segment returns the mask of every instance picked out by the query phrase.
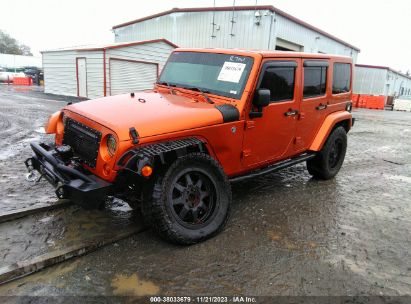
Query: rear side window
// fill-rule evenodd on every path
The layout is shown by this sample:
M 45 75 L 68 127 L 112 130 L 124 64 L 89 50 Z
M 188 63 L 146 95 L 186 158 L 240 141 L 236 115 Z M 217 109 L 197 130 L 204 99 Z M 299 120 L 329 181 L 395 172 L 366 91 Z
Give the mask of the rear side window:
M 350 85 L 351 73 L 350 64 L 344 63 L 334 63 L 333 68 L 333 76 L 332 93 L 335 94 L 343 93 L 351 91 L 350 90 Z
M 294 99 L 295 72 L 296 67 L 268 67 L 265 72 L 259 88 L 270 89 L 270 98 L 271 102 L 285 101 Z
M 303 97 L 306 98 L 325 95 L 326 91 L 326 84 L 327 66 L 304 66 L 304 86 Z

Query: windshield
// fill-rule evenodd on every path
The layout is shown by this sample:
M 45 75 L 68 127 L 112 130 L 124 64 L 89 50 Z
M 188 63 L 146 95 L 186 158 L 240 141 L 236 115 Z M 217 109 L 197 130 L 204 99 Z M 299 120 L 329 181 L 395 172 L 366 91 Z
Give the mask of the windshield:
M 160 84 L 173 85 L 193 89 L 198 89 L 206 93 L 211 93 L 231 98 L 240 99 L 253 64 L 253 58 L 243 56 L 211 53 L 189 52 L 174 52 L 171 55 L 161 74 L 159 81 Z

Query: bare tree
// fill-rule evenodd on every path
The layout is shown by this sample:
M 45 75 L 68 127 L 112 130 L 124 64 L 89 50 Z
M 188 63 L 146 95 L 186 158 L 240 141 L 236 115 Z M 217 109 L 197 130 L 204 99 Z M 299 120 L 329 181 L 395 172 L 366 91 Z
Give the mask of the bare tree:
M 19 42 L 6 33 L 0 30 L 0 53 L 8 54 L 32 56 L 31 50 L 29 46 L 23 44 L 19 44 Z
M 24 44 L 21 44 L 19 47 L 19 49 L 22 55 L 28 56 L 32 56 L 33 54 L 31 52 L 31 48 L 28 46 Z

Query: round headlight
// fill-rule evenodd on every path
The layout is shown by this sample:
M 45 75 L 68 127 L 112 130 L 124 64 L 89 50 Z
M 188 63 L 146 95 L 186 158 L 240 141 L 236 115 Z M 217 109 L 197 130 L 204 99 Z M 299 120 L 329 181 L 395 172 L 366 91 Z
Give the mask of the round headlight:
M 115 137 L 112 135 L 108 135 L 107 138 L 107 143 L 106 141 L 108 151 L 111 157 L 112 156 L 115 154 L 117 146 L 117 143 Z

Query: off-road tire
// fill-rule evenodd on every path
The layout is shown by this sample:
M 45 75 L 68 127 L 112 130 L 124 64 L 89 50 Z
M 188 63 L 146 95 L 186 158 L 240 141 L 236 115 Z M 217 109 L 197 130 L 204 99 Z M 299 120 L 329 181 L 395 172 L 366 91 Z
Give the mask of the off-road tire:
M 347 147 L 347 134 L 345 129 L 341 125 L 332 131 L 323 147 L 321 151 L 317 153 L 316 157 L 312 159 L 307 161 L 307 167 L 308 171 L 314 178 L 326 180 L 331 179 L 338 173 L 344 161 L 345 156 Z
M 142 201 L 142 211 L 145 222 L 149 222 L 150 226 L 164 239 L 173 243 L 184 245 L 194 244 L 209 238 L 215 235 L 223 229 L 229 218 L 230 208 L 232 198 L 231 193 L 231 187 L 226 175 L 218 162 L 211 157 L 203 153 L 192 153 L 177 159 L 164 173 L 159 175 L 156 179 L 153 186 L 151 197 Z M 193 204 L 198 203 L 181 218 L 182 209 L 189 208 L 188 204 L 195 205 Z M 198 198 L 193 194 L 188 203 L 186 199 L 191 191 L 198 193 Z M 184 219 L 191 218 L 197 223 L 186 223 Z M 199 216 L 204 213 L 205 222 L 200 222 Z M 209 211 L 206 211 L 205 201 L 208 201 Z M 176 211 L 179 205 L 181 207 L 180 212 Z M 190 184 L 187 180 L 186 175 L 189 175 Z M 209 197 L 203 195 L 207 192 L 209 193 Z M 204 179 L 200 184 L 199 179 Z M 173 198 L 177 194 L 177 198 Z M 211 202 L 215 202 L 214 206 Z M 194 213 L 197 214 L 194 218 Z

